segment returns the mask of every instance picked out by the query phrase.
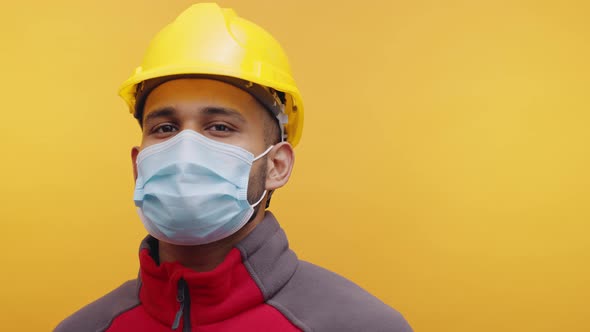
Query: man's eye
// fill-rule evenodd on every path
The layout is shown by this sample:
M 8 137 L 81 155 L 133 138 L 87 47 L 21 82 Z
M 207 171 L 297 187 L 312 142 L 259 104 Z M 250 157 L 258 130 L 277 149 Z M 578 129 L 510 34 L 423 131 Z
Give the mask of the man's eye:
M 230 131 L 233 130 L 229 127 L 225 125 L 221 124 L 216 124 L 209 127 L 209 128 L 214 131 Z
M 177 130 L 174 126 L 169 124 L 164 124 L 166 125 L 162 125 L 156 128 L 155 127 L 154 133 L 165 133 L 177 131 Z

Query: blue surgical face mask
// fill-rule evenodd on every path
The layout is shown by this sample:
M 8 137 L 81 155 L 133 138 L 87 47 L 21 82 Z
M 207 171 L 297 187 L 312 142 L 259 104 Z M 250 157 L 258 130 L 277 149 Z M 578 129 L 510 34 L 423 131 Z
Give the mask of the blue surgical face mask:
M 266 193 L 266 189 L 257 203 L 251 205 L 247 199 L 247 193 L 250 171 L 253 163 L 271 150 L 272 146 L 256 158 L 249 151 L 233 145 L 217 142 L 191 130 L 185 130 L 164 142 L 147 147 L 137 155 L 137 177 L 134 195 L 134 199 L 140 218 L 148 232 L 157 239 L 177 245 L 197 245 L 210 243 L 228 237 L 240 229 L 252 216 L 254 210 Z

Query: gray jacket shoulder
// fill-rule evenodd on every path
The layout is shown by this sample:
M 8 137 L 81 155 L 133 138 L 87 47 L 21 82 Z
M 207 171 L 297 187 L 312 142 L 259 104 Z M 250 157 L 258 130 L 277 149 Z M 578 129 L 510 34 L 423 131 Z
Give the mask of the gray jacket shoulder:
M 332 272 L 307 262 L 300 261 L 297 270 L 287 284 L 267 302 L 281 312 L 294 324 L 305 331 L 329 332 L 334 331 L 342 332 L 349 331 L 375 331 L 412 332 L 411 328 L 402 315 L 352 282 Z
M 107 294 L 101 298 L 87 305 L 64 320 L 57 326 L 54 332 L 77 332 L 81 331 L 98 332 L 106 331 L 114 319 L 119 315 L 131 309 L 139 304 L 138 291 L 138 280 L 131 280 L 124 283 L 116 289 Z

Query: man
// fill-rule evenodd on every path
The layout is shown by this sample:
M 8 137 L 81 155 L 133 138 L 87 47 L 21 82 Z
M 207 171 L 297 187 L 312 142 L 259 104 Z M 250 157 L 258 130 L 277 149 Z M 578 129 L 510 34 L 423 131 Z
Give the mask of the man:
M 333 273 L 298 259 L 290 249 L 285 235 L 272 213 L 266 211 L 273 191 L 287 184 L 294 162 L 294 147 L 300 139 L 303 117 L 303 104 L 284 53 L 273 37 L 257 26 L 214 4 L 200 4 L 190 7 L 153 39 L 142 64 L 123 85 L 120 92 L 142 128 L 142 146 L 132 148 L 133 169 L 136 181 L 134 200 L 141 220 L 150 235 L 141 243 L 139 276 L 74 314 L 56 328 L 57 332 L 87 331 L 412 331 L 400 314 L 349 281 Z

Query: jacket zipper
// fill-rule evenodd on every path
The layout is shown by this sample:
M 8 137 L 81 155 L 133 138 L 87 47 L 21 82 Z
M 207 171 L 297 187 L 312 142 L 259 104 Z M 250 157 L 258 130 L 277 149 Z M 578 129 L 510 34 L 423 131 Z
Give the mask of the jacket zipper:
M 185 280 L 181 278 L 178 283 L 177 300 L 180 304 L 180 307 L 175 316 L 172 327 L 172 330 L 176 330 L 179 326 L 182 317 L 184 322 L 183 327 L 183 332 L 191 332 L 190 311 L 190 296 L 188 287 Z

